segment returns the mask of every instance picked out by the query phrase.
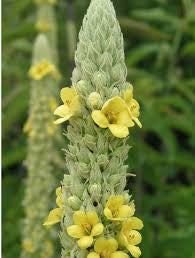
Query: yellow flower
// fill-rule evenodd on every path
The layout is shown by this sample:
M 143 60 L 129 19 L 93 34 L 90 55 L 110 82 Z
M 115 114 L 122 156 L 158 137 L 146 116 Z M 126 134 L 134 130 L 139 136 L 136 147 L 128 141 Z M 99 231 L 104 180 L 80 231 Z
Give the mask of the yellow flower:
M 35 25 L 35 27 L 38 31 L 43 32 L 47 32 L 52 29 L 52 25 L 50 23 L 43 21 L 38 21 Z
M 58 124 L 68 120 L 71 117 L 77 112 L 79 111 L 80 107 L 79 100 L 79 96 L 78 96 L 76 91 L 74 88 L 70 88 L 66 87 L 67 88 L 63 88 L 60 93 L 60 96 L 64 104 L 57 107 L 55 111 L 54 110 L 54 115 L 57 115 L 61 117 L 54 122 L 56 124 Z
M 134 203 L 132 203 L 129 205 L 124 205 L 124 197 L 121 195 L 117 195 L 119 196 L 111 196 L 108 200 L 105 207 L 104 212 L 104 214 L 109 220 L 122 221 L 132 216 L 134 216 L 133 215 L 135 211 L 135 207 Z
M 43 60 L 41 61 L 35 65 L 32 66 L 29 71 L 29 75 L 32 79 L 36 80 L 40 80 L 47 75 L 51 74 L 52 76 L 52 74 L 55 70 L 56 69 L 54 65 L 50 63 L 46 60 Z
M 118 237 L 119 242 L 121 245 L 126 247 L 132 255 L 132 256 L 137 258 L 138 257 L 141 255 L 141 251 L 139 247 L 135 246 L 137 245 L 141 242 L 142 238 L 140 233 L 136 230 L 141 230 L 143 227 L 143 222 L 139 219 L 136 217 L 132 217 L 127 220 L 123 222 L 122 229 Z
M 132 118 L 139 127 L 142 128 L 142 125 L 138 118 L 140 114 L 140 107 L 138 102 L 134 99 L 133 98 L 133 90 L 134 89 L 131 88 L 127 89 L 124 93 L 124 99 L 128 107 Z
M 71 237 L 79 239 L 77 242 L 79 247 L 83 249 L 85 249 L 89 247 L 93 244 L 93 237 L 102 234 L 104 227 L 102 223 L 100 223 L 96 212 L 94 211 L 89 212 L 79 211 L 75 211 L 73 217 L 74 225 L 70 226 L 67 228 L 67 232 Z
M 22 247 L 26 252 L 33 253 L 34 251 L 34 247 L 32 241 L 29 239 L 25 239 L 22 243 Z
M 118 247 L 118 243 L 117 242 L 114 238 L 106 239 L 103 237 L 100 238 L 99 237 L 95 243 L 94 248 L 95 252 L 92 252 L 88 254 L 87 258 L 127 258 L 129 257 L 126 253 L 121 251 L 117 251 Z
M 56 196 L 57 194 L 56 203 L 58 207 L 59 208 L 56 208 L 50 211 L 50 212 L 46 220 L 43 225 L 46 226 L 50 226 L 59 222 L 60 222 L 62 214 L 62 208 L 63 204 L 62 197 L 62 191 L 61 187 L 58 187 L 56 190 Z
M 130 127 L 134 126 L 134 123 L 131 118 L 128 107 L 123 99 L 119 97 L 114 97 L 106 101 L 101 110 L 94 110 L 92 113 L 92 117 L 95 123 L 102 128 L 109 128 L 111 132 L 115 137 L 122 138 L 128 136 L 129 132 L 128 127 Z

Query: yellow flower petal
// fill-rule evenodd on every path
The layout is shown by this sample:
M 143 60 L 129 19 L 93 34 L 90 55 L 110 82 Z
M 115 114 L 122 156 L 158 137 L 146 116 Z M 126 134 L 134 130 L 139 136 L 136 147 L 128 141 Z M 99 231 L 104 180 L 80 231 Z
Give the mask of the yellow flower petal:
M 118 245 L 117 241 L 113 238 L 111 238 L 107 240 L 107 250 L 111 251 L 109 252 L 114 252 L 118 249 Z
M 108 219 L 112 219 L 113 218 L 111 210 L 109 208 L 105 208 L 104 210 L 104 214 Z
M 129 258 L 129 255 L 124 252 L 120 251 L 115 251 L 117 252 L 112 253 L 110 257 L 111 258 Z
M 89 224 L 94 225 L 96 225 L 99 221 L 97 213 L 94 211 L 90 211 L 92 212 L 88 212 L 86 213 L 87 219 Z
M 57 115 L 61 117 L 61 118 L 58 119 L 53 123 L 58 124 L 68 120 L 72 115 L 73 117 L 73 115 L 70 111 L 69 107 L 64 105 L 60 105 L 62 106 L 57 107 L 55 111 L 54 110 L 54 115 Z
M 61 208 L 63 206 L 63 202 L 61 196 L 57 196 L 56 201 L 57 206 Z
M 103 111 L 98 110 L 94 110 L 92 113 L 92 118 L 96 124 L 102 128 L 107 128 L 109 124 L 109 123 L 106 117 L 102 112 Z
M 66 87 L 64 88 L 60 91 L 60 96 L 63 102 L 64 103 L 68 104 L 77 94 L 75 89 L 73 88 Z
M 130 114 L 131 113 L 133 117 L 138 117 L 140 114 L 140 110 L 139 112 L 140 108 L 138 101 L 137 101 L 134 99 L 132 99 L 129 104 L 128 106 L 130 110 Z
M 139 245 L 137 244 L 141 243 L 142 239 L 141 235 L 138 231 L 134 230 L 131 230 L 128 235 L 128 243 L 131 245 Z
M 113 238 L 107 239 L 103 237 L 101 237 L 97 239 L 94 246 L 94 250 L 98 253 L 100 254 L 102 251 L 106 250 L 110 252 L 111 253 L 116 251 L 118 247 L 118 245 L 117 241 Z
M 84 236 L 85 235 L 84 232 L 83 228 L 80 226 L 76 225 L 72 225 L 72 226 L 67 227 L 67 231 L 68 235 L 74 238 L 80 238 Z
M 80 238 L 81 239 L 77 241 L 78 245 L 81 249 L 86 249 L 92 245 L 93 243 L 93 237 L 91 236 L 82 236 L 84 237 Z
M 80 109 L 80 107 L 79 96 L 75 96 L 72 100 L 70 104 L 70 110 L 73 112 L 71 113 L 75 113 L 79 111 Z
M 123 110 L 128 110 L 127 106 L 124 100 L 121 98 L 117 96 L 115 97 L 114 97 L 105 102 L 102 108 L 102 112 L 105 114 L 111 112 L 109 111 L 119 113 L 125 111 Z
M 73 218 L 74 224 L 78 225 L 87 224 L 88 224 L 87 216 L 85 212 L 83 211 L 78 211 L 74 212 Z
M 133 98 L 133 87 L 130 83 L 129 85 L 130 87 L 126 90 L 125 91 L 123 95 L 124 97 L 125 102 L 130 102 Z
M 57 188 L 56 189 L 56 195 L 59 196 L 62 194 L 62 189 L 63 188 L 59 187 Z
M 131 253 L 133 257 L 137 258 L 141 256 L 141 251 L 139 247 L 131 245 L 129 245 L 128 248 L 129 252 Z
M 54 114 L 55 115 L 57 115 L 63 118 L 64 118 L 69 115 L 70 115 L 70 110 L 68 106 L 66 105 L 61 105 L 55 109 Z
M 94 246 L 94 250 L 98 253 L 101 253 L 103 249 L 104 250 L 106 247 L 107 243 L 107 239 L 103 238 L 105 237 L 101 237 L 97 239 Z
M 100 255 L 95 252 L 92 252 L 88 254 L 87 258 L 100 258 Z
M 141 230 L 143 228 L 143 224 L 142 220 L 136 217 L 132 217 L 128 219 L 128 220 L 130 224 L 130 228 L 133 229 Z
M 91 236 L 96 236 L 102 234 L 102 233 L 104 229 L 104 227 L 102 223 L 97 223 L 99 224 L 94 225 L 91 232 Z
M 126 110 L 125 109 L 123 113 L 122 111 L 118 116 L 117 119 L 117 123 L 118 125 L 122 125 L 128 127 L 133 127 L 135 125 L 131 118 L 130 113 Z
M 114 209 L 118 208 L 122 206 L 124 202 L 124 198 L 123 195 L 117 195 L 113 196 L 109 197 L 109 198 L 106 204 L 106 207 L 112 208 L 113 207 Z
M 68 116 L 70 117 L 60 118 L 54 121 L 54 124 L 59 124 L 64 122 L 68 120 L 72 115 Z
M 132 216 L 132 207 L 127 205 L 122 205 L 119 209 L 118 217 L 123 218 L 127 218 L 131 216 Z
M 125 126 L 114 124 L 112 124 L 108 126 L 111 132 L 115 137 L 120 138 L 124 138 L 128 136 L 129 135 L 129 131 L 127 126 Z
M 135 206 L 134 202 L 131 202 L 129 206 L 131 209 L 130 217 L 131 216 L 133 216 L 135 212 Z
M 45 226 L 49 226 L 57 223 L 60 222 L 62 214 L 62 209 L 60 208 L 56 208 L 52 210 L 51 210 L 46 220 L 43 225 Z

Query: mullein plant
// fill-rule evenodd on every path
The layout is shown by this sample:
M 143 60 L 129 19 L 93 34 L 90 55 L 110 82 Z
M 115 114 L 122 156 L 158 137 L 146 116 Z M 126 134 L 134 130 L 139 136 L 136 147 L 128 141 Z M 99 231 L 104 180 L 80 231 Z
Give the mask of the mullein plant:
M 70 173 L 65 175 L 62 184 L 56 189 L 57 200 L 56 198 L 57 207 L 50 212 L 44 223 L 46 227 L 61 221 L 61 231 L 60 235 L 62 246 L 62 258 L 119 258 L 138 257 L 142 254 L 138 244 L 143 240 L 139 231 L 143 226 L 143 221 L 135 216 L 135 204 L 129 192 L 125 190 L 128 168 L 124 163 L 127 158 L 129 147 L 127 143 L 128 136 L 135 125 L 142 127 L 139 117 L 139 105 L 133 96 L 133 86 L 126 80 L 127 70 L 125 65 L 123 39 L 120 27 L 117 21 L 113 5 L 110 0 L 92 0 L 85 17 L 79 36 L 79 41 L 75 56 L 76 65 L 72 77 L 72 86 L 63 88 L 60 94 L 63 103 L 54 112 L 58 117 L 54 124 L 59 124 L 68 120 L 66 135 L 70 142 L 66 154 L 66 164 Z
M 53 63 L 48 40 L 44 34 L 40 34 L 37 38 L 35 43 L 33 56 L 32 65 L 29 71 L 29 75 L 32 81 L 31 89 L 30 102 L 29 117 L 25 125 L 24 130 L 28 136 L 28 151 L 27 158 L 25 162 L 27 168 L 28 174 L 26 181 L 26 189 L 23 203 L 25 216 L 22 229 L 22 250 L 21 257 L 24 258 L 38 258 L 53 257 L 55 247 L 52 242 L 55 237 L 56 239 L 55 233 L 47 230 L 48 229 L 42 227 L 42 221 L 45 217 L 52 206 L 51 197 L 54 188 L 55 188 L 60 177 L 59 171 L 62 170 L 62 162 L 59 156 L 59 152 L 58 148 L 61 136 L 59 130 L 53 122 L 53 112 L 57 106 L 57 81 L 59 77 L 59 73 L 56 66 Z

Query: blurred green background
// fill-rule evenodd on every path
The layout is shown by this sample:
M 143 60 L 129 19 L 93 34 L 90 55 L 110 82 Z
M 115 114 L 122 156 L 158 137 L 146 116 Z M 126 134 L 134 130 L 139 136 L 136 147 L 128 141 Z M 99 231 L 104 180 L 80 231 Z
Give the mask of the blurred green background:
M 129 178 L 128 187 L 134 194 L 136 200 L 138 213 L 144 220 L 143 241 L 142 246 L 143 258 L 195 258 L 195 247 L 194 243 L 195 235 L 195 156 L 193 151 L 195 144 L 194 114 L 195 92 L 195 1 L 185 0 L 122 0 L 113 0 L 114 4 L 124 37 L 126 61 L 128 69 L 128 79 L 134 86 L 135 97 L 141 104 L 141 120 L 143 124 L 143 130 L 133 129 L 129 141 L 133 147 L 130 151 L 128 162 L 131 172 L 137 174 L 136 178 Z M 20 249 L 20 225 L 23 214 L 21 203 L 23 196 L 24 181 L 26 174 L 23 164 L 26 154 L 26 138 L 22 131 L 23 126 L 27 118 L 30 83 L 27 74 L 31 61 L 32 46 L 37 32 L 34 27 L 36 8 L 31 0 L 3 0 L 3 50 L 2 54 L 3 58 L 2 66 L 3 70 L 3 97 L 2 104 L 3 116 L 2 131 L 3 153 L 3 216 L 3 258 L 19 257 Z M 74 22 L 78 33 L 82 20 L 90 1 L 86 0 L 60 0 L 56 7 L 60 60 L 60 69 L 63 75 L 61 86 L 69 85 L 73 62 L 70 58 L 69 54 L 77 39 L 72 31 L 67 29 L 70 20 Z

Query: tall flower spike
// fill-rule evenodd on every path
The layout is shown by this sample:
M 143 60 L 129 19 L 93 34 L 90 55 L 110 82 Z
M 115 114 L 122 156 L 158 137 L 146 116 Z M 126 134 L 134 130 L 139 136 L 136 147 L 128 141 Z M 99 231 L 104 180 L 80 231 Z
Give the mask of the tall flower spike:
M 126 185 L 127 167 L 124 163 L 127 158 L 129 147 L 127 143 L 127 138 L 137 121 L 138 113 L 138 107 L 130 104 L 131 100 L 123 93 L 133 88 L 126 80 L 126 68 L 124 60 L 123 38 L 111 0 L 92 0 L 85 17 L 79 36 L 79 41 L 75 56 L 76 66 L 72 75 L 72 84 L 79 101 L 79 113 L 71 112 L 70 105 L 71 101 L 62 100 L 64 104 L 54 112 L 61 117 L 58 122 L 69 123 L 66 134 L 70 142 L 66 154 L 66 163 L 70 174 L 64 176 L 62 191 L 63 195 L 63 214 L 61 222 L 62 228 L 60 236 L 62 247 L 62 258 L 72 257 L 83 258 L 114 258 L 118 257 L 125 258 L 130 256 L 128 243 L 119 243 L 119 234 L 123 237 L 127 232 L 121 231 L 123 222 L 130 218 L 132 223 L 137 222 L 131 219 L 135 211 L 134 203 L 130 199 L 130 195 L 124 189 Z M 98 234 L 92 234 L 93 226 L 87 215 L 92 213 L 97 214 L 97 223 L 101 225 Z M 131 250 L 137 247 L 130 240 Z M 75 221 L 75 214 L 80 214 L 79 220 Z M 130 225 L 129 230 L 137 227 Z M 75 205 L 68 200 L 75 200 Z M 132 230 L 130 234 L 138 234 Z M 137 252 L 137 257 L 141 254 Z
M 54 205 L 50 200 L 53 193 L 52 189 L 56 187 L 60 177 L 60 173 L 62 166 L 59 154 L 58 148 L 61 136 L 59 130 L 53 123 L 53 112 L 57 104 L 56 100 L 57 92 L 57 83 L 55 79 L 49 75 L 44 76 L 38 80 L 32 79 L 29 114 L 27 125 L 25 128 L 28 136 L 28 152 L 26 162 L 27 171 L 28 173 L 26 181 L 26 189 L 23 204 L 24 206 L 25 218 L 23 222 L 22 233 L 22 238 L 23 238 L 21 258 L 48 257 L 53 257 L 54 247 L 52 233 L 42 226 L 44 220 L 47 216 L 49 211 Z M 47 60 L 47 63 L 53 65 L 48 41 L 44 35 L 39 35 L 36 40 L 34 48 L 32 67 L 40 64 L 41 60 Z

